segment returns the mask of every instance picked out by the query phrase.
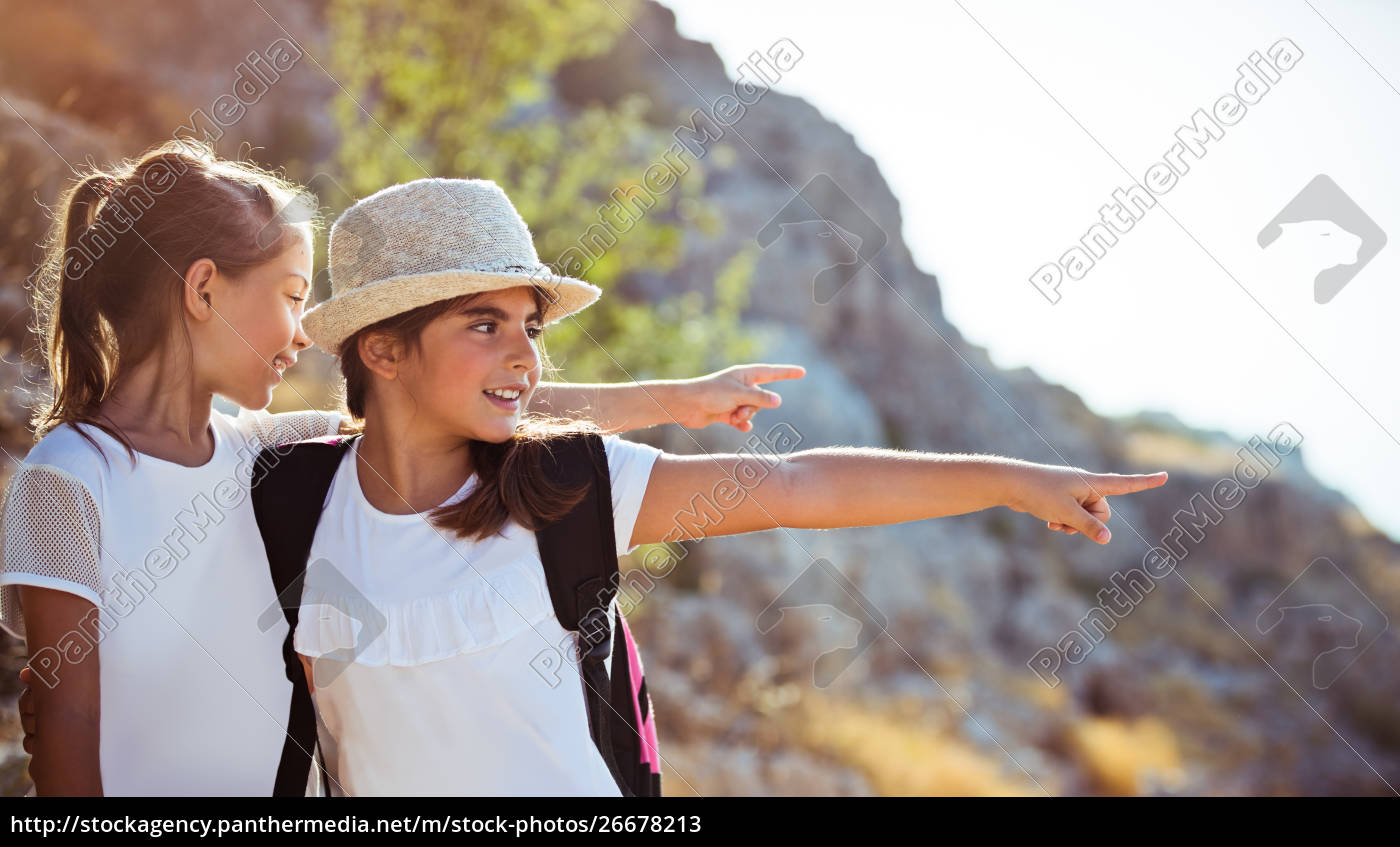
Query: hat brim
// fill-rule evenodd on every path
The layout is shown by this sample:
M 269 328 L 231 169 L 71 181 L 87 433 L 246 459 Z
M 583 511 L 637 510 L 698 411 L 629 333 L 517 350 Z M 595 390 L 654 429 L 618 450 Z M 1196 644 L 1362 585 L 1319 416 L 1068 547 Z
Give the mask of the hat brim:
M 570 277 L 528 272 L 486 272 L 457 270 L 400 276 L 376 281 L 322 302 L 303 315 L 303 327 L 314 343 L 328 353 L 338 355 L 341 344 L 356 332 L 377 322 L 428 304 L 473 293 L 505 289 L 520 286 L 535 286 L 544 291 L 547 299 L 542 322 L 549 324 L 582 310 L 597 300 L 603 292 L 596 285 Z

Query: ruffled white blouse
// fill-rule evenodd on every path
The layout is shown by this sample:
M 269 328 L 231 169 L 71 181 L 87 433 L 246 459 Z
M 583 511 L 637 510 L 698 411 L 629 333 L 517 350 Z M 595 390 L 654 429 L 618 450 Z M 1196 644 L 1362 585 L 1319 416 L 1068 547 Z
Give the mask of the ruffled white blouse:
M 312 658 L 320 735 L 332 795 L 618 795 L 618 790 L 589 734 L 582 680 L 574 663 L 574 635 L 564 630 L 555 617 L 534 533 L 513 522 L 488 541 L 467 541 L 432 525 L 424 514 L 395 515 L 378 511 L 362 495 L 353 448 L 337 470 L 312 547 L 294 645 L 299 653 Z M 652 467 L 661 450 L 611 436 L 604 438 L 610 473 L 618 555 L 626 555 Z M 463 499 L 478 483 L 474 474 L 447 503 Z

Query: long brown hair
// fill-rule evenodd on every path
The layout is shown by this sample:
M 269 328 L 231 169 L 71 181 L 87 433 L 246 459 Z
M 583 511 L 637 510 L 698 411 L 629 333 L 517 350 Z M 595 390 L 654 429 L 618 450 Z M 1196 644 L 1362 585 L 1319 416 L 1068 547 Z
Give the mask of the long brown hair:
M 470 457 L 479 482 L 463 500 L 436 508 L 428 514 L 435 525 L 466 539 L 484 540 L 496 534 L 512 519 L 531 532 L 566 515 L 583 497 L 588 487 L 568 489 L 542 471 L 542 460 L 555 440 L 582 432 L 602 433 L 598 426 L 589 420 L 560 418 L 527 411 L 510 439 L 500 444 L 473 439 L 469 441 Z M 415 352 L 421 352 L 421 333 L 434 319 L 466 309 L 482 297 L 477 293 L 431 303 L 362 328 L 343 342 L 338 353 L 343 377 L 343 412 L 356 420 L 352 427 L 362 431 L 366 400 L 370 387 L 370 372 L 359 356 L 358 341 L 362 336 L 375 332 L 388 334 Z M 545 310 L 546 296 L 537 288 L 531 287 L 538 309 Z M 546 373 L 554 370 L 541 346 L 540 353 Z
M 56 207 L 43 263 L 36 276 L 34 313 L 53 393 L 36 411 L 32 421 L 37 439 L 61 423 L 87 423 L 113 436 L 135 457 L 126 435 L 98 419 L 99 408 L 130 369 L 163 350 L 176 327 L 187 329 L 179 318 L 186 270 L 199 258 L 210 258 L 222 272 L 235 277 L 279 255 L 300 224 L 312 224 L 302 189 L 253 164 L 218 158 L 206 144 L 178 138 L 104 171 L 94 170 L 81 176 Z M 85 431 L 83 437 L 98 446 Z

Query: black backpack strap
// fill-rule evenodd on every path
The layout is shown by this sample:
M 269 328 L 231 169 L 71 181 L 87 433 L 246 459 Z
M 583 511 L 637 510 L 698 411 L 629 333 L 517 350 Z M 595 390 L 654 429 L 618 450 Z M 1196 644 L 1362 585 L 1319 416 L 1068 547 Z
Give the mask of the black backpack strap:
M 616 591 L 618 571 L 609 469 L 603 440 L 591 432 L 554 440 L 541 469 L 545 475 L 569 488 L 590 485 L 587 494 L 565 517 L 535 532 L 556 617 L 564 630 L 578 633 L 580 672 L 583 678 L 591 736 L 624 797 L 636 796 L 634 782 L 621 773 L 614 745 L 615 702 L 630 703 L 630 697 L 618 702 L 605 665 L 614 646 L 608 618 Z M 622 726 L 617 726 L 617 735 L 628 731 Z
M 305 796 L 313 750 L 318 748 L 317 721 L 304 670 L 293 645 L 305 573 L 311 546 L 330 485 L 347 449 L 358 436 L 325 438 L 264 449 L 257 458 L 252 476 L 251 497 L 257 523 L 267 553 L 274 589 L 289 628 L 282 650 L 287 676 L 293 685 L 287 731 L 273 792 L 274 796 Z M 269 608 L 263 615 L 275 621 L 276 608 Z M 271 623 L 260 620 L 265 629 Z

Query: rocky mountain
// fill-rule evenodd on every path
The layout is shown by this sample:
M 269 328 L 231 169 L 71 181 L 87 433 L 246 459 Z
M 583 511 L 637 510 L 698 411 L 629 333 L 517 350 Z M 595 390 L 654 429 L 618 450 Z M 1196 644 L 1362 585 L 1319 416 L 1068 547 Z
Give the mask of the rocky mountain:
M 1110 546 L 1049 532 L 1031 517 L 1000 509 L 948 519 L 834 531 L 776 530 L 635 554 L 628 576 L 638 602 L 629 616 L 642 649 L 659 722 L 667 794 L 1155 793 L 1282 794 L 1391 793 L 1400 780 L 1400 649 L 1388 626 L 1400 606 L 1400 550 L 1339 494 L 1320 485 L 1300 463 L 1308 441 L 1284 422 L 1253 444 L 1187 428 L 1165 413 L 1107 419 L 1028 369 L 1002 370 L 943 317 L 937 279 L 916 267 L 903 240 L 899 204 L 876 164 L 846 132 L 805 101 L 768 90 L 703 145 L 707 200 L 721 212 L 722 228 L 687 231 L 684 262 L 672 272 L 629 279 L 617 295 L 655 297 L 711 288 L 716 273 L 740 250 L 757 259 L 747 323 L 764 341 L 763 359 L 805 364 L 808 377 L 781 387 L 783 406 L 760 415 L 754 433 L 657 427 L 636 436 L 675 452 L 727 451 L 784 440 L 784 450 L 850 444 L 948 452 L 991 452 L 1099 471 L 1171 471 L 1167 486 L 1114 505 Z M 7 385 L 37 384 L 38 374 L 15 363 L 25 342 L 23 286 L 44 221 L 36 200 L 53 202 L 70 162 L 139 149 L 230 88 L 241 53 L 292 32 L 314 51 L 327 37 L 316 1 L 275 4 L 276 22 L 255 13 L 231 21 L 222 4 L 198 1 L 176 20 L 143 0 L 118 17 L 96 2 L 67 2 L 17 16 L 0 38 L 0 92 L 15 108 L 0 108 L 0 331 Z M 736 93 L 736 76 L 707 45 L 680 37 L 668 9 L 647 3 L 610 53 L 561 69 L 549 107 L 562 112 L 640 92 L 652 103 L 647 119 L 664 139 L 733 106 L 716 100 Z M 246 139 L 288 160 L 317 161 L 336 143 L 325 106 L 339 91 L 322 70 L 304 61 L 219 143 L 227 151 Z M 7 392 L 0 407 L 0 441 L 13 458 L 27 451 L 23 389 Z M 24 782 L 12 711 L 0 701 L 0 729 L 10 746 L 0 781 L 18 793 Z M 8 641 L 0 692 L 12 699 L 24 647 Z M 76 48 L 55 53 L 41 46 L 60 30 Z

